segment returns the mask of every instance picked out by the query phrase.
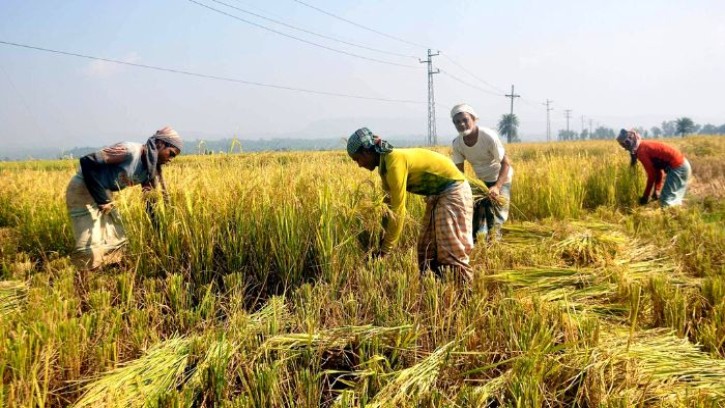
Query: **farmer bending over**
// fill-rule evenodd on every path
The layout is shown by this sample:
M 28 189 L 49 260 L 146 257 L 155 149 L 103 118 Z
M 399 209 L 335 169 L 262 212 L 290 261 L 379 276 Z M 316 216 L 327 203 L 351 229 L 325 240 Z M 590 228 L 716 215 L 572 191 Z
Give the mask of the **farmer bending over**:
M 360 128 L 348 139 L 347 148 L 348 154 L 359 166 L 372 171 L 378 168 L 383 188 L 387 194 L 386 202 L 393 213 L 386 226 L 381 247 L 375 256 L 385 256 L 398 243 L 406 214 L 406 191 L 426 196 L 426 208 L 417 248 L 419 269 L 423 272 L 429 268 L 439 276 L 447 267 L 459 278 L 465 281 L 471 281 L 472 274 L 469 264 L 469 256 L 473 246 L 471 229 L 472 213 L 472 192 L 469 184 L 448 158 L 436 152 L 420 148 L 394 149 L 389 143 L 375 136 L 368 128 Z
M 690 163 L 677 149 L 661 142 L 649 140 L 643 140 L 637 131 L 621 129 L 620 133 L 616 140 L 624 149 L 630 152 L 632 166 L 636 166 L 637 160 L 641 162 L 647 174 L 647 184 L 643 195 L 638 202 L 642 205 L 647 204 L 650 198 L 650 192 L 653 200 L 659 199 L 661 207 L 681 205 L 687 189 L 687 184 L 691 174 Z
M 181 153 L 183 143 L 176 131 L 169 126 L 158 131 L 143 144 L 128 142 L 122 142 L 87 155 L 80 158 L 80 171 L 71 179 L 66 192 L 66 203 L 71 218 L 75 241 L 75 247 L 72 257 L 73 262 L 80 268 L 94 269 L 104 264 L 117 261 L 120 256 L 120 249 L 128 242 L 117 210 L 111 198 L 111 191 L 119 191 L 130 186 L 141 184 L 147 203 L 147 211 L 154 221 L 153 207 L 149 201 L 149 194 L 160 182 L 164 196 L 168 196 L 162 173 L 162 166 Z

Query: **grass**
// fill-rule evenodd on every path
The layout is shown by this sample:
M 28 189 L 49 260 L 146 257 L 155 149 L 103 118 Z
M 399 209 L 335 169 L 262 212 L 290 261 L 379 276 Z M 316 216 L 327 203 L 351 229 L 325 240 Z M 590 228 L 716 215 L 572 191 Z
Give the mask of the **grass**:
M 725 204 L 720 186 L 725 185 L 724 139 L 714 137 L 667 141 L 680 145 L 693 166 L 695 176 L 685 208 L 666 211 L 635 206 L 645 178 L 641 166 L 631 170 L 626 156 L 614 142 L 512 145 L 507 148 L 514 166 L 511 215 L 502 242 L 476 246 L 470 260 L 476 276 L 470 288 L 418 274 L 415 256 L 418 221 L 425 207 L 422 198 L 412 195 L 401 246 L 382 261 L 366 257 L 380 239 L 380 220 L 386 213 L 378 175 L 357 168 L 344 152 L 230 154 L 179 158 L 165 172 L 172 198 L 169 204 L 160 203 L 160 231 L 153 231 L 137 189 L 124 190 L 116 198 L 131 242 L 124 263 L 83 274 L 69 263 L 72 235 L 63 200 L 64 188 L 77 165 L 67 161 L 0 163 L 0 407 L 60 406 L 339 407 L 386 406 L 716 406 L 724 404 L 725 348 Z

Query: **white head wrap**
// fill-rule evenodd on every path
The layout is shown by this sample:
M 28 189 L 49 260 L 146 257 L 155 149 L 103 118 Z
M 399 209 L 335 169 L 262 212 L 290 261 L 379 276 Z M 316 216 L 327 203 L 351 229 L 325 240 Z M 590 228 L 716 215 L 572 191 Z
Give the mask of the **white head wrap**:
M 454 118 L 456 114 L 462 113 L 464 112 L 470 114 L 474 119 L 478 119 L 478 116 L 472 107 L 467 104 L 458 104 L 453 107 L 451 111 L 451 119 L 453 119 Z
M 178 133 L 170 126 L 163 127 L 165 128 L 157 130 L 155 134 L 151 137 L 155 140 L 159 140 L 167 143 L 172 145 L 180 150 L 183 150 L 183 142 Z

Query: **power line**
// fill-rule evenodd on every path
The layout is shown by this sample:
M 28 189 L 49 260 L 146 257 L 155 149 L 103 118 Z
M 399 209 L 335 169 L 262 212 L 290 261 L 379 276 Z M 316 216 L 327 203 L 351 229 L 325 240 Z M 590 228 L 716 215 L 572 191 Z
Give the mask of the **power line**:
M 210 0 L 216 3 L 229 7 L 236 10 L 259 18 L 268 21 L 302 32 L 329 40 L 356 47 L 376 52 L 402 57 L 416 59 L 416 56 L 403 54 L 379 49 L 363 45 L 350 42 L 340 39 L 332 37 L 312 31 L 289 24 L 282 21 L 270 18 L 260 14 L 237 7 L 218 0 Z
M 387 102 L 423 104 L 423 101 L 400 99 L 371 97 L 323 91 L 278 85 L 264 83 L 206 74 L 192 72 L 183 70 L 129 62 L 93 56 L 70 52 L 51 49 L 11 42 L 0 40 L 0 44 L 52 53 L 57 54 L 107 62 L 129 66 L 190 76 L 221 81 L 285 90 L 321 95 Z
M 502 94 L 498 94 L 489 90 L 480 87 L 476 85 L 472 84 L 453 75 L 446 71 L 442 70 L 439 72 L 441 73 L 460 83 L 472 88 L 474 88 L 481 91 L 482 92 L 496 96 L 500 96 L 498 97 L 505 96 Z
M 384 33 L 366 26 L 344 18 L 332 13 L 307 3 L 300 0 L 292 0 L 307 7 L 337 19 L 348 23 L 360 28 L 377 34 L 406 44 L 422 48 L 428 48 L 428 46 L 423 45 L 419 44 L 397 37 Z
M 414 46 L 425 48 L 430 48 L 430 47 L 419 44 L 384 33 L 347 19 L 320 8 L 312 5 L 300 0 L 292 0 L 298 3 L 322 13 L 350 24 L 368 31 Z M 461 64 L 455 61 L 444 52 L 438 51 L 452 63 L 480 82 L 500 93 L 497 95 L 503 95 L 506 91 L 499 88 L 486 81 L 475 74 L 470 70 L 466 68 Z M 472 86 L 480 90 L 483 90 L 449 74 L 447 75 L 456 80 L 469 86 Z M 485 91 L 483 92 L 492 93 L 489 91 Z
M 513 112 L 513 101 L 514 97 L 520 97 L 513 94 L 513 87 L 510 95 L 501 95 L 507 92 L 484 80 L 462 65 L 455 61 L 444 52 L 438 51 L 452 63 L 462 70 L 488 87 L 489 87 L 501 93 L 497 94 L 483 89 L 467 82 L 444 71 L 439 71 L 443 74 L 467 86 L 472 87 L 487 93 L 499 96 L 504 96 L 511 97 L 511 112 Z M 407 44 L 429 49 L 429 47 L 386 34 L 377 30 L 372 29 L 366 26 L 347 19 L 307 3 L 301 0 L 292 0 L 298 3 L 322 13 L 360 28 Z M 539 105 L 528 101 L 526 98 L 521 98 L 521 102 L 536 108 Z M 550 140 L 550 120 L 547 120 L 548 125 L 547 132 L 548 137 Z M 569 129 L 567 117 L 567 131 Z M 549 112 L 547 105 L 547 117 Z M 550 102 L 547 98 L 547 103 Z
M 406 64 L 402 64 L 368 57 L 338 49 L 321 44 L 294 36 L 268 27 L 245 19 L 199 2 L 195 0 L 187 0 L 190 2 L 218 13 L 265 30 L 311 45 L 331 51 L 342 54 L 370 61 L 380 63 L 409 68 L 417 68 L 417 66 Z
M 522 96 L 519 100 L 523 103 L 533 108 L 539 109 L 539 102 L 532 102 L 527 98 Z M 545 104 L 545 102 L 540 102 L 543 104 Z
M 506 92 L 505 91 L 497 87 L 482 79 L 466 68 L 462 65 L 455 61 L 445 53 L 441 54 L 446 58 L 452 63 L 467 73 L 474 78 L 491 88 L 502 94 Z

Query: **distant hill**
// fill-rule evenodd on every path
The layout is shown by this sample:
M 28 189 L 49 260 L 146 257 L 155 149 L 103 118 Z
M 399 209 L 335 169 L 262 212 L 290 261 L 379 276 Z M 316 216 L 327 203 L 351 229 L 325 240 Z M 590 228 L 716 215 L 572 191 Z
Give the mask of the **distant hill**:
M 311 139 L 292 139 L 280 138 L 249 140 L 237 140 L 230 138 L 225 139 L 185 141 L 185 147 L 184 154 L 202 154 L 226 152 L 246 152 L 269 151 L 299 151 L 322 150 L 344 150 L 346 146 L 342 138 Z M 40 148 L 32 148 L 0 153 L 0 161 L 20 160 L 77 158 L 100 149 L 102 145 L 97 147 L 77 147 L 62 152 L 56 149 Z M 388 139 L 394 146 L 401 147 L 419 146 L 424 144 L 424 137 L 415 137 L 393 138 Z

